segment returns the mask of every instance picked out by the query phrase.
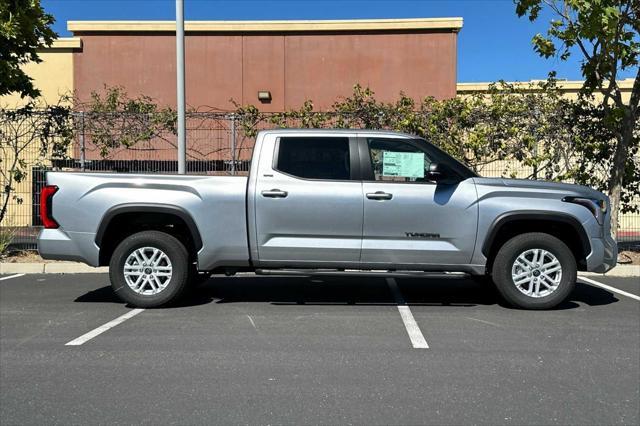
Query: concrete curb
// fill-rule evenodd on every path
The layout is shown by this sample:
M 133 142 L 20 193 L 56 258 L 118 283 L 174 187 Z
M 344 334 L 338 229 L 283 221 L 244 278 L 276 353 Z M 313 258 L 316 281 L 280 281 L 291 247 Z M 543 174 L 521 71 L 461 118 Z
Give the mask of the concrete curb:
M 101 267 L 95 268 L 81 263 L 71 262 L 64 262 L 46 263 L 40 262 L 38 263 L 0 263 L 0 274 L 14 274 L 18 273 L 29 274 L 65 274 L 88 273 L 108 273 L 108 267 Z
M 88 273 L 108 273 L 108 267 L 101 267 L 95 268 L 81 263 L 71 262 L 57 262 L 53 263 L 0 263 L 0 274 L 14 274 L 18 273 L 29 274 L 65 274 Z M 640 277 L 640 265 L 618 265 L 606 274 L 602 274 L 585 272 L 580 272 L 580 275 L 589 276 L 626 277 Z
M 579 275 L 582 275 L 590 277 L 604 276 L 605 277 L 640 277 L 640 265 L 618 265 L 605 274 L 589 272 L 579 272 Z

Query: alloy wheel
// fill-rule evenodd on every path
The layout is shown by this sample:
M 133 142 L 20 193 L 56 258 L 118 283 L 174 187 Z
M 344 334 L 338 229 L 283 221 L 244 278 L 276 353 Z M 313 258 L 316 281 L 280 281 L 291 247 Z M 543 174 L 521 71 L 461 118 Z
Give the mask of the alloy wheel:
M 554 254 L 546 250 L 538 248 L 526 250 L 517 256 L 512 266 L 511 275 L 513 283 L 520 292 L 530 297 L 539 298 L 547 296 L 556 291 L 560 284 L 562 277 L 562 267 L 560 262 Z
M 153 247 L 142 247 L 133 251 L 126 259 L 123 272 L 127 285 L 135 292 L 142 295 L 153 295 L 159 293 L 166 288 L 171 279 L 173 270 L 171 262 L 168 256 L 160 249 Z

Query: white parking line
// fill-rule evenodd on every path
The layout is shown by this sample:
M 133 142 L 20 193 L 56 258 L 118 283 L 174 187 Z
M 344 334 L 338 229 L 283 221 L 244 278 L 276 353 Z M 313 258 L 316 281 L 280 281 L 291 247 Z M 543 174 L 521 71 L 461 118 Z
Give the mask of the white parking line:
M 582 276 L 577 277 L 587 283 L 594 285 L 613 292 L 633 299 L 639 301 L 640 301 L 640 296 L 627 292 L 605 284 L 599 282 Z
M 417 323 L 414 318 L 410 309 L 407 305 L 400 291 L 394 278 L 387 278 L 386 280 L 396 302 L 398 310 L 400 314 L 410 339 L 413 346 L 413 348 L 424 349 L 428 349 L 429 347 Z
M 146 309 L 133 309 L 125 314 L 95 329 L 65 344 L 67 346 L 76 346 L 81 345 L 99 335 L 131 318 L 140 313 Z
M 16 278 L 26 275 L 24 274 L 15 274 L 13 275 L 0 278 L 0 281 L 6 280 L 14 278 Z

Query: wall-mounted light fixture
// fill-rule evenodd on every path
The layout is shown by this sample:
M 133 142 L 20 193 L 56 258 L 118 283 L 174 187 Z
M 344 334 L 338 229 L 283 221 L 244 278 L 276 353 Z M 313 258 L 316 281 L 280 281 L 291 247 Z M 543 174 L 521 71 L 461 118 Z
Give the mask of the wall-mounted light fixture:
M 268 103 L 272 100 L 272 96 L 270 91 L 258 91 L 258 99 L 259 101 L 264 103 Z

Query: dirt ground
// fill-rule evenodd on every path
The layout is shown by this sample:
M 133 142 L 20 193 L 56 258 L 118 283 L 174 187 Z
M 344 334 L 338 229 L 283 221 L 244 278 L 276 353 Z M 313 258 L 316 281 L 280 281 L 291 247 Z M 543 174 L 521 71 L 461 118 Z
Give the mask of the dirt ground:
M 619 253 L 618 260 L 618 264 L 640 265 L 640 251 L 623 250 Z
M 42 259 L 36 251 L 13 251 L 11 252 L 5 253 L 0 256 L 0 262 L 13 263 L 54 263 L 59 262 L 54 260 L 46 260 Z

